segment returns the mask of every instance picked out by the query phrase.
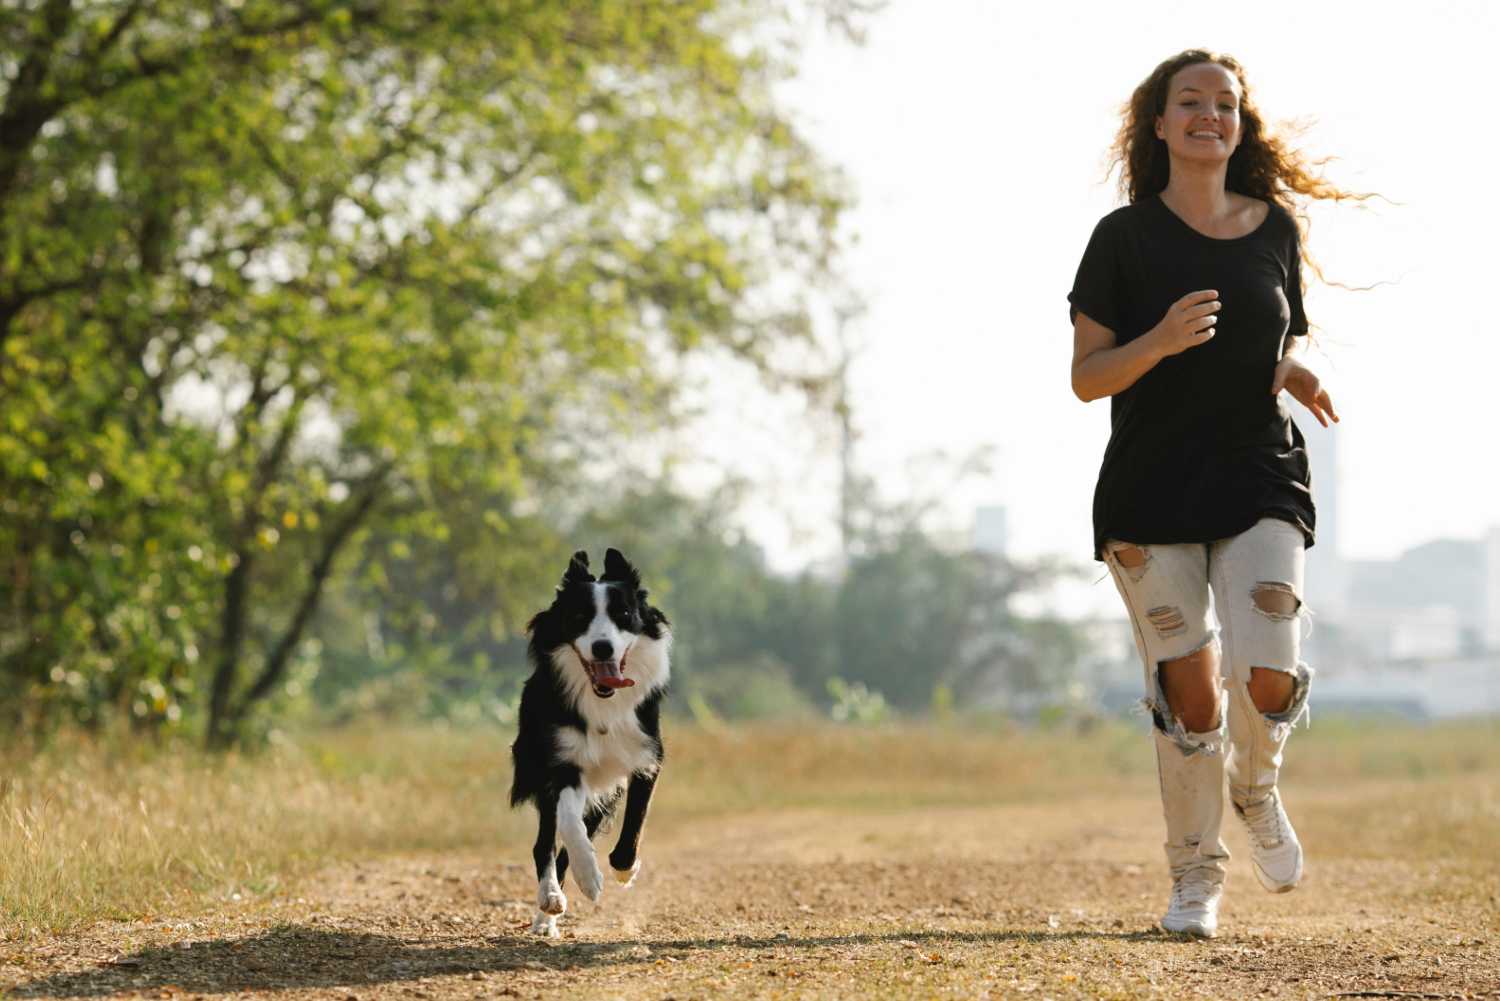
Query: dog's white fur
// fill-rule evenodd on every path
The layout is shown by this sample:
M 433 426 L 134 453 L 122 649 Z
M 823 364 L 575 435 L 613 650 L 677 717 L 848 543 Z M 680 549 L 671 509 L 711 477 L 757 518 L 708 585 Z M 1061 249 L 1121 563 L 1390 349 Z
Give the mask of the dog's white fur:
M 616 690 L 612 699 L 594 697 L 585 668 L 573 646 L 562 646 L 551 655 L 568 697 L 589 726 L 584 733 L 568 727 L 557 732 L 557 761 L 579 767 L 587 798 L 579 804 L 580 821 L 589 799 L 604 799 L 623 786 L 631 774 L 656 767 L 649 739 L 640 729 L 635 709 L 650 694 L 666 684 L 670 675 L 669 658 L 671 632 L 664 629 L 661 640 L 623 631 L 613 621 L 606 611 L 607 586 L 594 584 L 596 615 L 577 645 L 588 650 L 596 640 L 607 640 L 620 651 L 634 685 Z M 559 801 L 559 825 L 563 823 L 562 805 Z
M 582 790 L 564 789 L 559 797 L 557 809 L 558 836 L 569 854 L 575 882 L 590 901 L 597 901 L 603 889 L 603 875 L 584 823 L 584 810 L 588 797 Z
M 566 696 L 587 723 L 587 729 L 563 728 L 556 733 L 556 759 L 580 768 L 581 788 L 563 790 L 557 804 L 557 833 L 568 854 L 576 884 L 591 901 L 599 900 L 604 877 L 583 820 L 591 802 L 605 800 L 623 788 L 632 774 L 653 771 L 658 765 L 650 740 L 640 727 L 635 711 L 642 701 L 669 681 L 670 630 L 663 628 L 660 640 L 621 630 L 607 614 L 607 585 L 598 582 L 594 586 L 595 616 L 575 645 L 561 646 L 550 655 Z M 597 698 L 577 649 L 589 650 L 597 640 L 608 640 L 621 654 L 633 686 L 617 689 L 610 699 Z M 552 867 L 538 886 L 538 912 L 530 931 L 550 937 L 557 937 L 556 918 L 566 910 L 566 900 Z M 638 859 L 632 869 L 614 874 L 619 882 L 629 887 L 641 865 Z

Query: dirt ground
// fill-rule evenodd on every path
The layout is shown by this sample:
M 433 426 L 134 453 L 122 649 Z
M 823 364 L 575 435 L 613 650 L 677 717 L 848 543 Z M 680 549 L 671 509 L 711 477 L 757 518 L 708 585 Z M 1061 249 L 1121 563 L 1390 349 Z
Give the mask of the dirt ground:
M 0 982 L 8 998 L 277 996 L 367 1001 L 383 998 L 696 998 L 1275 997 L 1500 998 L 1500 862 L 1400 848 L 1400 828 L 1421 829 L 1430 811 L 1394 785 L 1321 800 L 1297 818 L 1310 853 L 1305 884 L 1290 895 L 1268 895 L 1253 881 L 1243 836 L 1228 817 L 1225 832 L 1234 857 L 1217 940 L 1182 940 L 1154 929 L 1167 894 L 1156 805 L 1139 797 L 989 806 L 839 810 L 782 809 L 693 821 L 656 815 L 645 837 L 643 871 L 632 889 L 607 884 L 600 904 L 587 902 L 568 879 L 569 908 L 560 941 L 528 936 L 536 890 L 524 844 L 505 844 L 492 856 L 403 858 L 337 866 L 270 897 L 227 901 L 205 913 L 94 925 L 80 932 L 7 947 Z M 1477 781 L 1443 794 L 1494 809 L 1495 786 Z

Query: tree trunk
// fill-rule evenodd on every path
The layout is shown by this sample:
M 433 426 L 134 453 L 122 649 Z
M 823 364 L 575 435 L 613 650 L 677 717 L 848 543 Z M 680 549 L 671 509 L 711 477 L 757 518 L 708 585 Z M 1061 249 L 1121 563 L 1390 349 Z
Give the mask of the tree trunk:
M 270 695 L 283 678 L 293 654 L 315 614 L 339 553 L 376 505 L 390 468 L 388 464 L 371 476 L 359 498 L 351 504 L 324 537 L 318 557 L 312 568 L 307 586 L 288 625 L 268 655 L 258 677 L 238 700 L 232 697 L 243 649 L 244 625 L 249 610 L 247 577 L 236 581 L 236 575 L 249 564 L 248 556 L 243 555 L 226 585 L 224 648 L 213 688 L 207 742 L 211 749 L 223 750 L 234 744 L 242 734 L 242 727 L 256 705 Z M 231 627 L 231 612 L 236 617 Z
M 238 560 L 226 580 L 220 644 L 220 658 L 212 684 L 206 742 L 211 749 L 225 749 L 235 738 L 229 715 L 230 701 L 243 651 L 246 620 L 248 615 L 249 579 L 253 557 L 243 546 L 236 551 Z

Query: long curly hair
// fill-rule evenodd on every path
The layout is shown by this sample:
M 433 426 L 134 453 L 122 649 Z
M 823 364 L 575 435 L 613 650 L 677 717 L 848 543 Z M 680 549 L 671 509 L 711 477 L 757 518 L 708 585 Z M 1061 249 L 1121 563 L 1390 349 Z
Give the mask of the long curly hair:
M 1122 108 L 1122 123 L 1110 151 L 1110 170 L 1120 169 L 1119 190 L 1131 203 L 1158 193 L 1166 188 L 1169 174 L 1169 159 L 1166 143 L 1155 135 L 1156 118 L 1165 113 L 1169 85 L 1176 73 L 1189 66 L 1206 63 L 1218 64 L 1234 75 L 1241 89 L 1242 140 L 1229 161 L 1225 185 L 1228 190 L 1279 204 L 1290 212 L 1296 212 L 1296 196 L 1329 200 L 1362 199 L 1370 195 L 1347 192 L 1323 178 L 1319 170 L 1327 160 L 1310 162 L 1283 137 L 1270 133 L 1254 100 L 1243 68 L 1232 56 L 1201 49 L 1188 49 L 1160 63 L 1136 89 Z
M 1119 170 L 1118 188 L 1129 203 L 1161 193 L 1168 184 L 1169 156 L 1165 141 L 1155 135 L 1155 121 L 1165 110 L 1172 77 L 1188 66 L 1212 62 L 1233 73 L 1240 87 L 1241 142 L 1229 159 L 1225 189 L 1282 206 L 1294 219 L 1301 234 L 1301 254 L 1304 264 L 1324 283 L 1349 288 L 1341 283 L 1329 281 L 1307 250 L 1308 218 L 1302 206 L 1308 200 L 1361 201 L 1378 196 L 1374 193 L 1350 192 L 1325 179 L 1320 169 L 1332 158 L 1311 160 L 1288 142 L 1288 137 L 1270 132 L 1253 98 L 1243 67 L 1231 56 L 1202 49 L 1188 49 L 1162 62 L 1139 84 L 1121 110 L 1122 122 L 1110 149 L 1109 174 Z

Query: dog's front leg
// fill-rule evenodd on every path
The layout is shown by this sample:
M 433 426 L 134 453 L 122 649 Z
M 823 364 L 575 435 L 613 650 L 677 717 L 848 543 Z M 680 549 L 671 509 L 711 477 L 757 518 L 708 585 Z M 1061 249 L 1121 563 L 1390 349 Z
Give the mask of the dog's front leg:
M 567 903 L 557 877 L 555 852 L 557 833 L 558 799 L 554 794 L 544 793 L 538 796 L 539 828 L 533 851 L 538 882 L 538 911 L 530 929 L 531 933 L 558 938 L 557 917 L 565 912 Z
M 581 891 L 592 901 L 598 901 L 603 885 L 603 876 L 590 840 L 584 817 L 587 798 L 581 789 L 574 787 L 562 789 L 557 802 L 557 819 L 559 835 L 569 854 L 575 882 Z
M 638 773 L 631 776 L 628 787 L 624 816 L 619 840 L 609 856 L 610 864 L 618 881 L 627 887 L 632 884 L 641 864 L 637 854 L 656 780 L 656 773 L 648 775 Z

